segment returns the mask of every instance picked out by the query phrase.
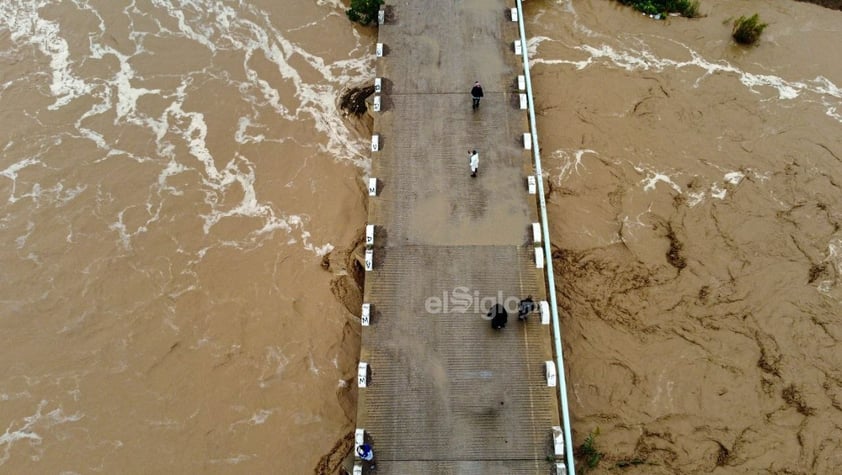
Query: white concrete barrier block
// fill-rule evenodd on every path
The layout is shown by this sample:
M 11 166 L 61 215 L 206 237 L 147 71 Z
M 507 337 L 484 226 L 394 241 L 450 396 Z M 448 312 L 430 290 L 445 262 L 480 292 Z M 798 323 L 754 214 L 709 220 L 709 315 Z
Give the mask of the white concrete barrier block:
M 514 22 L 518 21 L 518 9 L 516 8 L 511 8 L 510 11 L 510 15 L 511 21 L 515 21 Z
M 363 468 L 361 464 L 358 463 L 354 465 L 353 471 L 353 475 L 363 475 Z
M 559 475 L 569 475 L 567 470 L 566 467 L 565 463 L 561 462 L 557 462 L 556 465 L 556 474 Z
M 525 111 L 528 107 L 527 96 L 525 93 L 520 93 L 519 95 L 520 109 Z
M 361 322 L 362 326 L 370 326 L 371 304 L 369 303 L 363 303 L 362 306 L 361 318 Z
M 368 188 L 369 196 L 376 196 L 377 194 L 377 179 L 375 178 L 370 178 Z
M 541 323 L 544 325 L 549 325 L 550 323 L 551 316 L 549 304 L 547 301 L 540 301 L 539 306 L 541 318 Z
M 542 239 L 542 235 L 540 223 L 534 222 L 536 223 L 532 223 L 532 228 L 533 242 L 537 244 L 538 243 L 540 243 Z
M 376 152 L 379 151 L 379 134 L 373 134 L 371 140 L 371 148 L 372 152 Z
M 381 25 L 385 24 L 385 10 L 381 9 L 378 13 L 378 24 Z
M 376 46 L 376 57 L 383 57 L 384 45 L 383 43 L 377 43 Z
M 365 430 L 360 428 L 355 429 L 354 450 L 354 456 L 358 459 L 359 457 L 357 449 L 364 444 L 365 436 Z
M 368 363 L 364 362 L 360 362 L 358 366 L 358 377 L 357 381 L 360 388 L 367 388 Z
M 365 271 L 369 271 L 373 270 L 373 249 L 369 249 L 365 251 Z
M 536 268 L 543 269 L 544 267 L 544 255 L 543 248 L 539 247 L 535 247 L 535 262 Z
M 526 89 L 525 79 L 525 76 L 520 74 L 517 78 L 518 84 L 518 88 L 521 92 L 522 91 Z
M 553 436 L 554 454 L 557 456 L 564 456 L 564 438 L 562 428 L 559 426 L 553 426 L 552 429 Z M 563 463 L 561 463 L 562 467 L 566 468 Z
M 528 190 L 529 194 L 533 195 L 536 194 L 537 190 L 537 184 L 535 175 L 531 175 L 527 177 L 528 181 Z
M 552 361 L 545 361 L 545 374 L 548 387 L 557 387 L 557 379 L 555 363 Z
M 525 150 L 531 150 L 532 148 L 532 138 L 531 133 L 524 133 L 523 136 L 523 145 Z
M 379 94 L 382 90 L 382 78 L 377 77 L 376 79 L 375 77 L 374 83 L 375 93 Z
M 381 99 L 379 95 L 375 95 L 373 101 L 373 108 L 374 112 L 379 112 L 381 109 Z
M 522 53 L 521 41 L 519 40 L 515 40 L 514 43 L 514 51 L 516 55 L 521 55 Z
M 365 243 L 367 246 L 373 245 L 374 243 L 374 239 L 375 225 L 371 224 L 367 224 L 366 226 Z

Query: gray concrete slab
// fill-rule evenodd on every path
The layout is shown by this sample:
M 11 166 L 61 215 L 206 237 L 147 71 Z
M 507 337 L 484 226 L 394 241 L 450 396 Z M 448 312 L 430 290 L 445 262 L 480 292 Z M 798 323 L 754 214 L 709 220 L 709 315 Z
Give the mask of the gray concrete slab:
M 492 0 L 454 0 L 431 2 L 394 2 L 390 6 L 395 22 L 380 27 L 380 40 L 388 45 L 386 56 L 378 59 L 378 76 L 384 77 L 383 111 L 375 114 L 375 133 L 381 134 L 381 149 L 373 154 L 372 175 L 380 180 L 378 196 L 369 199 L 369 223 L 377 225 L 373 270 L 366 274 L 365 301 L 372 304 L 372 322 L 362 330 L 361 360 L 371 364 L 370 385 L 359 390 L 357 427 L 364 428 L 376 451 L 378 473 L 549 473 L 552 468 L 546 459 L 552 452 L 551 427 L 560 423 L 555 389 L 546 386 L 543 362 L 552 359 L 550 327 L 541 325 L 537 313 L 527 323 L 516 321 L 517 300 L 531 293 L 536 301 L 547 297 L 543 272 L 535 267 L 530 224 L 538 220 L 535 197 L 527 193 L 526 175 L 532 172 L 530 155 L 522 149 L 521 136 L 527 129 L 526 114 L 517 107 L 517 95 L 512 89 L 521 67 L 509 44 L 517 37 L 516 23 L 509 21 L 507 2 Z M 507 329 L 493 331 L 485 315 L 490 306 L 499 301 L 511 309 Z M 478 112 L 471 109 L 470 85 L 479 75 L 487 93 Z M 467 150 L 476 148 L 480 154 L 480 176 L 470 178 Z

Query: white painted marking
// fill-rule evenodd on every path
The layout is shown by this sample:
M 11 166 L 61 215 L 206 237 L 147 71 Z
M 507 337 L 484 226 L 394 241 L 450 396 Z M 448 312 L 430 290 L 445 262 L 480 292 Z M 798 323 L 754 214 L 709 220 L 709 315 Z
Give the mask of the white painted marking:
M 357 448 L 364 444 L 365 434 L 365 429 L 357 428 L 355 432 L 354 453 L 355 458 L 359 458 Z
M 564 455 L 564 440 L 562 428 L 559 426 L 554 426 L 552 427 L 554 446 L 554 453 L 556 456 L 560 456 Z M 565 465 L 561 464 L 562 468 Z
M 555 365 L 553 361 L 545 361 L 545 373 L 548 387 L 556 387 L 557 383 L 556 369 Z
M 370 326 L 370 314 L 371 304 L 369 303 L 362 304 L 361 321 L 362 326 Z
M 364 362 L 360 362 L 358 365 L 358 380 L 357 380 L 359 388 L 366 388 L 367 386 L 368 363 Z
M 550 325 L 550 316 L 551 318 L 549 303 L 546 301 L 539 301 L 539 305 L 541 317 L 541 323 L 544 325 Z
M 375 225 L 371 224 L 367 224 L 369 225 L 366 225 L 366 231 L 365 244 L 368 245 L 373 245 L 374 243 L 374 239 Z
M 369 249 L 365 251 L 365 271 L 369 271 L 373 270 L 373 249 Z

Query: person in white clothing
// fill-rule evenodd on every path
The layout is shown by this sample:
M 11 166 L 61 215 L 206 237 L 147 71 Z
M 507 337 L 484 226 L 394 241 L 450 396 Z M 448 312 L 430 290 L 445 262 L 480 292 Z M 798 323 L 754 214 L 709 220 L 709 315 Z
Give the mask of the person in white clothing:
M 478 152 L 476 150 L 468 151 L 469 155 L 470 168 L 471 172 L 471 177 L 475 177 L 477 176 L 479 160 Z

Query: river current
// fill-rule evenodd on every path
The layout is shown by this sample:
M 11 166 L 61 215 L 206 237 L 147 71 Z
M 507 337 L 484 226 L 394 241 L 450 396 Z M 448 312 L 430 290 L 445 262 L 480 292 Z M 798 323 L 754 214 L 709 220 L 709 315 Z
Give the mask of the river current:
M 350 25 L 339 0 L 296 1 L 100 0 L 4 0 L 0 6 L 0 285 L 0 469 L 7 473 L 306 473 L 335 470 L 355 421 L 354 375 L 359 341 L 357 299 L 342 257 L 353 247 L 367 218 L 363 185 L 369 162 L 365 122 L 345 118 L 337 105 L 343 89 L 373 80 L 375 31 Z M 831 473 L 842 461 L 842 358 L 838 350 L 842 309 L 842 62 L 835 50 L 842 34 L 842 12 L 785 0 L 702 2 L 703 18 L 654 20 L 607 0 L 578 2 L 527 1 L 527 30 L 548 198 L 575 440 L 598 430 L 596 445 L 605 455 L 597 471 L 628 465 L 623 473 Z M 757 47 L 737 47 L 730 41 L 728 20 L 757 12 L 769 25 Z

